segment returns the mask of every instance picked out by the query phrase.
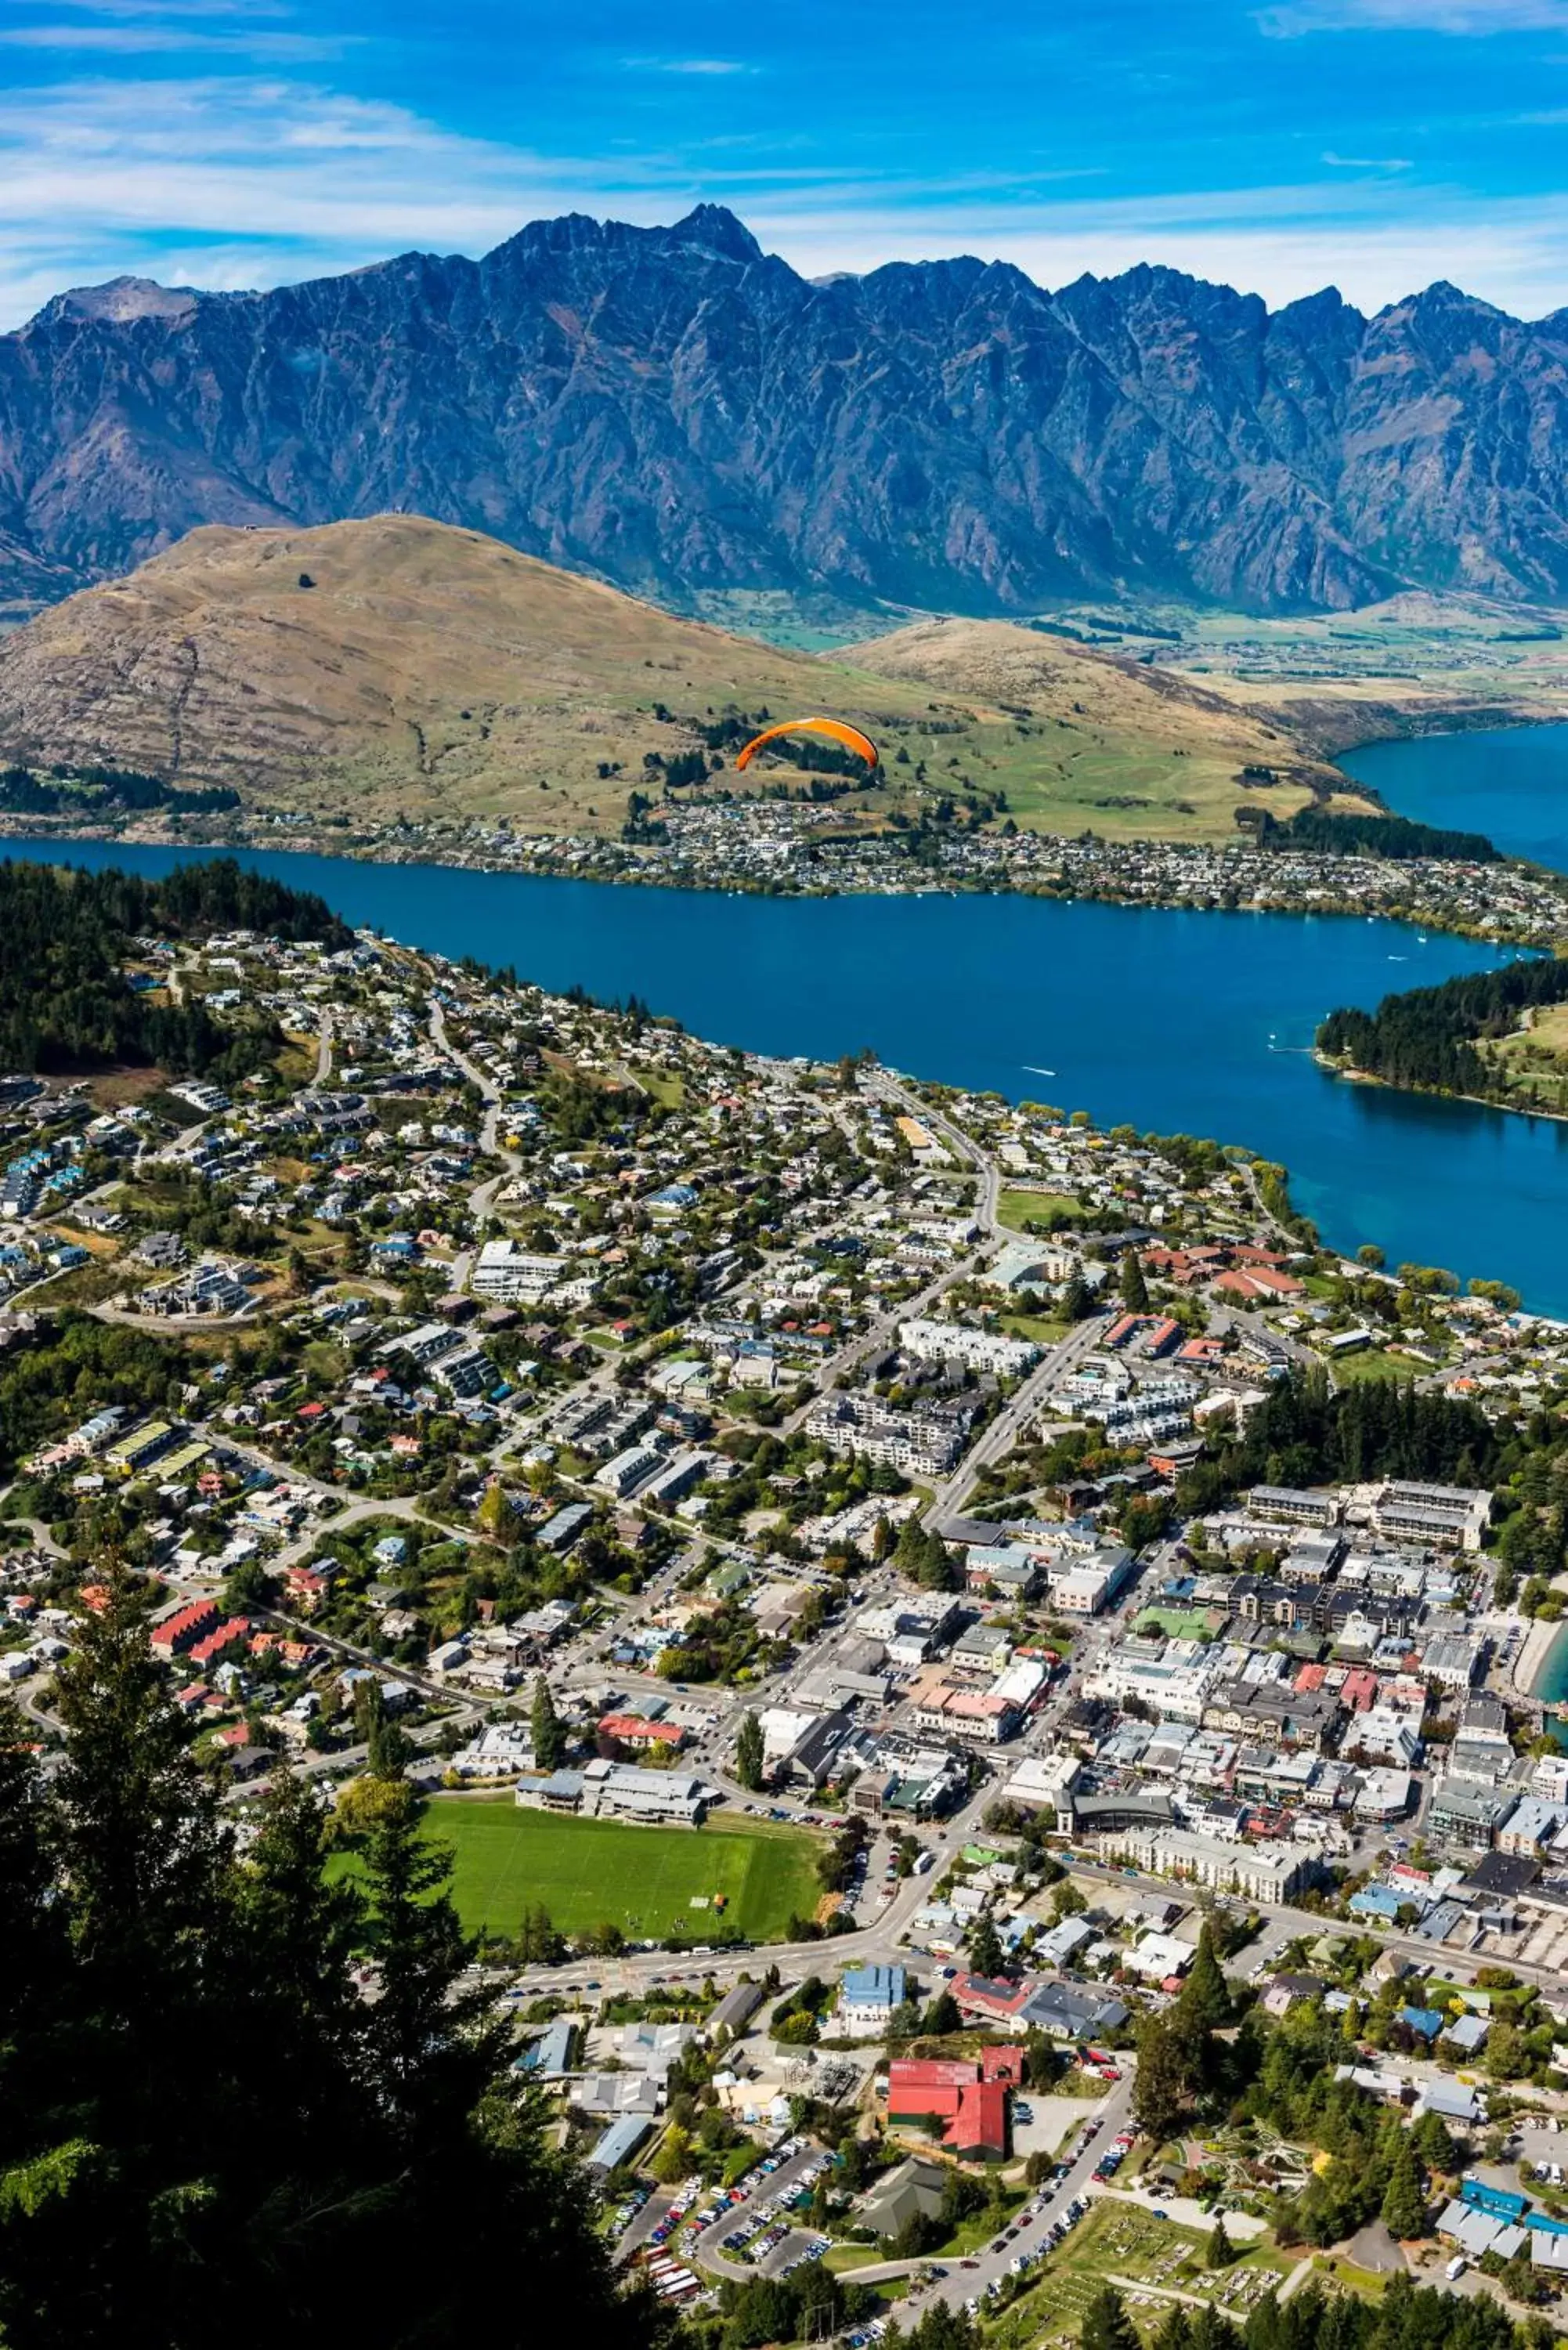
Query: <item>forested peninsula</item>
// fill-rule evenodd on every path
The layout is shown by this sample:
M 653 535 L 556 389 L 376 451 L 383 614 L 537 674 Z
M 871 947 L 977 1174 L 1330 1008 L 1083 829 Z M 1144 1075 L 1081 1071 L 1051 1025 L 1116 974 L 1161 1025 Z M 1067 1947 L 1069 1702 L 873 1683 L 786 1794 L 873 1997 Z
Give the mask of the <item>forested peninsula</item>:
M 1531 1024 L 1532 1016 L 1568 1001 L 1568 961 L 1546 958 L 1515 962 L 1492 972 L 1459 976 L 1436 986 L 1388 995 L 1370 1013 L 1355 1007 L 1335 1008 L 1319 1026 L 1315 1038 L 1318 1053 L 1334 1066 L 1403 1087 L 1472 1097 L 1522 1109 L 1556 1107 L 1553 1098 L 1543 1097 L 1539 1073 L 1493 1049 Z

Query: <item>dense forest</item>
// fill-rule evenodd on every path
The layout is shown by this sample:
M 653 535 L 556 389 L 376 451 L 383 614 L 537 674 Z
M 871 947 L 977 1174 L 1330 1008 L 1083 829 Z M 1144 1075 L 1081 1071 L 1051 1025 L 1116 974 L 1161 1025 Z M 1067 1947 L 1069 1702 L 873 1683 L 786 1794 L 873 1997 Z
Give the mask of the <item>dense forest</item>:
M 184 788 L 135 771 L 94 766 L 76 773 L 57 768 L 48 775 L 40 775 L 24 765 L 0 768 L 0 808 L 8 813 L 88 816 L 96 813 L 159 811 L 170 815 L 205 815 L 233 810 L 241 805 L 239 793 L 223 786 Z
M 113 868 L 98 872 L 7 861 L 0 865 L 0 1068 L 54 1072 L 108 1064 L 161 1065 L 182 1075 L 217 1070 L 233 1075 L 245 1041 L 216 1022 L 200 1001 L 160 1004 L 132 988 L 122 968 L 139 936 L 192 941 L 237 927 L 286 939 L 320 939 L 336 948 L 352 935 L 318 897 L 298 893 L 228 858 L 184 865 L 155 882 Z M 267 1053 L 276 1042 L 252 1030 L 253 1050 Z
M 653 2350 L 670 2324 L 647 2296 L 617 2293 L 584 2175 L 562 2150 L 542 2106 L 509 2072 L 515 2043 L 490 1993 L 472 1988 L 471 1953 L 447 1894 L 447 1856 L 426 1842 L 391 1753 L 354 1884 L 329 1875 L 321 1810 L 306 1782 L 284 1777 L 242 1850 L 148 1648 L 146 1602 L 135 1586 L 110 1570 L 103 1612 L 87 1616 L 57 1688 L 67 1739 L 57 1770 L 40 1772 L 16 1709 L 0 1709 L 0 2330 L 8 2350 L 55 2350 L 57 2345 L 262 2345 L 496 2344 L 584 2338 L 607 2350 Z M 375 1968 L 376 1997 L 362 1997 L 351 1970 L 367 1955 Z
M 1239 1442 L 1220 1446 L 1179 1482 L 1176 1501 L 1184 1513 L 1209 1510 L 1249 1485 L 1261 1482 L 1301 1486 L 1400 1477 L 1477 1487 L 1490 1482 L 1498 1469 L 1502 1442 L 1484 1413 L 1475 1404 L 1402 1382 L 1360 1382 L 1334 1391 L 1324 1372 L 1293 1370 L 1269 1389 Z
M 1310 805 L 1282 824 L 1266 811 L 1260 811 L 1254 824 L 1261 847 L 1282 850 L 1303 848 L 1324 854 L 1343 856 L 1366 855 L 1401 861 L 1421 858 L 1437 858 L 1475 863 L 1500 862 L 1500 852 L 1487 837 L 1480 833 L 1433 827 L 1397 816 L 1333 812 Z
M 1334 1010 L 1317 1030 L 1316 1045 L 1328 1057 L 1399 1086 L 1508 1098 L 1508 1076 L 1476 1049 L 1479 1040 L 1503 1038 L 1518 1029 L 1526 1012 L 1568 1001 L 1568 961 L 1540 959 L 1512 962 L 1495 971 L 1457 977 L 1436 986 L 1386 996 L 1371 1014 L 1355 1007 Z

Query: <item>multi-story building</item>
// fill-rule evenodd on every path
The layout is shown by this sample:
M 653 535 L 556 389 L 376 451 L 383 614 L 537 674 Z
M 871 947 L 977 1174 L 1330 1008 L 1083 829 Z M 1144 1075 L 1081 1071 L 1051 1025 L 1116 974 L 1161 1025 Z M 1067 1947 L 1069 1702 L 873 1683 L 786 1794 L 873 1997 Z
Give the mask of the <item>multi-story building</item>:
M 901 1323 L 898 1332 L 901 1349 L 921 1360 L 958 1363 L 970 1369 L 1012 1378 L 1025 1373 L 1040 1357 L 1040 1348 L 1032 1342 L 1012 1338 L 1001 1333 L 976 1329 L 952 1322 L 919 1317 Z

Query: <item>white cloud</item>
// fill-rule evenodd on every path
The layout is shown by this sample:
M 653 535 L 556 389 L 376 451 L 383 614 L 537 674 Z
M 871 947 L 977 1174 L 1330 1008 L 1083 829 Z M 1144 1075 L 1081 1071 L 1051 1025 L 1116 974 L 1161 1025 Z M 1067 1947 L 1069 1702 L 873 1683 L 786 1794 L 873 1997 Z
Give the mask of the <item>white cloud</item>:
M 1411 169 L 1411 160 L 1407 158 L 1376 158 L 1343 156 L 1333 151 L 1324 151 L 1321 159 L 1325 165 L 1334 169 L 1391 172 L 1404 172 Z
M 257 24 L 253 29 L 229 32 L 197 30 L 182 20 L 164 23 L 119 21 L 113 22 L 15 26 L 0 28 L 0 46 L 16 48 L 127 56 L 168 53 L 242 57 L 256 63 L 296 64 L 338 58 L 352 43 L 349 36 L 301 34 Z
M 673 220 L 704 196 L 731 201 L 764 244 L 808 276 L 969 253 L 1012 262 L 1045 286 L 1155 261 L 1257 292 L 1276 304 L 1334 283 L 1364 307 L 1377 307 L 1442 276 L 1527 317 L 1568 305 L 1568 195 L 1490 203 L 1343 157 L 1322 181 L 1132 199 L 1037 178 L 1023 190 L 1002 172 L 869 177 L 715 150 L 704 172 L 681 153 L 557 158 L 449 132 L 407 109 L 306 86 L 281 74 L 202 78 L 88 78 L 26 92 L 0 89 L 0 326 L 16 325 L 61 288 L 127 272 L 226 289 L 336 273 L 411 248 L 483 253 L 532 219 L 574 209 L 649 224 Z
M 1481 36 L 1517 32 L 1568 32 L 1568 0 L 1280 0 L 1258 13 L 1257 21 L 1265 32 L 1276 37 L 1295 37 L 1320 31 L 1429 32 L 1456 36 Z
M 711 57 L 685 57 L 672 58 L 641 56 L 626 57 L 622 62 L 627 70 L 657 72 L 670 75 L 717 78 L 743 75 L 755 72 L 757 68 L 742 61 Z

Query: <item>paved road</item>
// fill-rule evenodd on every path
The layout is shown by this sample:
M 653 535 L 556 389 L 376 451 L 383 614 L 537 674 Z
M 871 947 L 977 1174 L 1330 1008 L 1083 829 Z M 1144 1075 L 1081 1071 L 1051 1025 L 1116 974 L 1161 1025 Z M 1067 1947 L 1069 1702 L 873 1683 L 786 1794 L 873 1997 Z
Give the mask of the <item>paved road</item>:
M 819 1394 L 826 1394 L 868 1357 L 888 1348 L 895 1339 L 901 1322 L 925 1316 L 954 1284 L 976 1273 L 981 1260 L 978 1255 L 967 1256 L 949 1266 L 916 1295 L 894 1306 L 821 1365 L 815 1382 L 816 1392 L 783 1420 L 779 1432 L 784 1437 L 796 1431 L 805 1421 Z
M 953 1473 L 937 1491 L 925 1514 L 925 1523 L 935 1527 L 952 1513 L 961 1496 L 969 1490 L 981 1468 L 1003 1457 L 1023 1435 L 1053 1387 L 1101 1341 L 1114 1316 L 1100 1315 L 1079 1324 L 1035 1367 L 972 1446 Z
M 1038 2216 L 1017 2227 L 1015 2234 L 995 2238 L 974 2257 L 974 2268 L 957 2262 L 945 2263 L 949 2273 L 920 2298 L 922 2306 L 937 2299 L 955 2306 L 983 2293 L 991 2282 L 1007 2275 L 1012 2260 L 1020 2254 L 1039 2253 L 1052 2224 L 1064 2215 L 1075 2198 L 1087 2199 L 1094 2168 L 1118 2132 L 1128 2122 L 1134 2085 L 1132 2057 L 1117 2056 L 1124 2076 L 1110 2087 L 1089 2126 L 1094 2131 L 1072 2162 L 1066 2178 L 1040 2191 L 1045 2199 Z M 1040 2097 L 1037 2111 L 1049 2113 L 1049 2097 Z
M 430 1014 L 430 1032 L 434 1044 L 480 1092 L 483 1105 L 479 1139 L 480 1152 L 486 1158 L 501 1159 L 503 1171 L 482 1180 L 469 1194 L 466 1210 L 476 1225 L 482 1226 L 489 1215 L 496 1195 L 506 1182 L 523 1171 L 524 1161 L 520 1154 L 505 1146 L 500 1139 L 502 1093 L 494 1079 L 477 1063 L 452 1043 L 447 1031 L 443 1006 L 432 998 Z M 464 1250 L 454 1258 L 451 1270 L 451 1288 L 455 1295 L 466 1288 L 473 1253 Z
M 872 1089 L 939 1138 L 963 1165 L 981 1178 L 975 1215 L 990 1239 L 1005 1241 L 1014 1236 L 999 1223 L 997 1212 L 1001 1188 L 1001 1171 L 994 1159 L 972 1141 L 947 1115 L 922 1099 L 892 1073 L 877 1070 L 872 1078 Z

